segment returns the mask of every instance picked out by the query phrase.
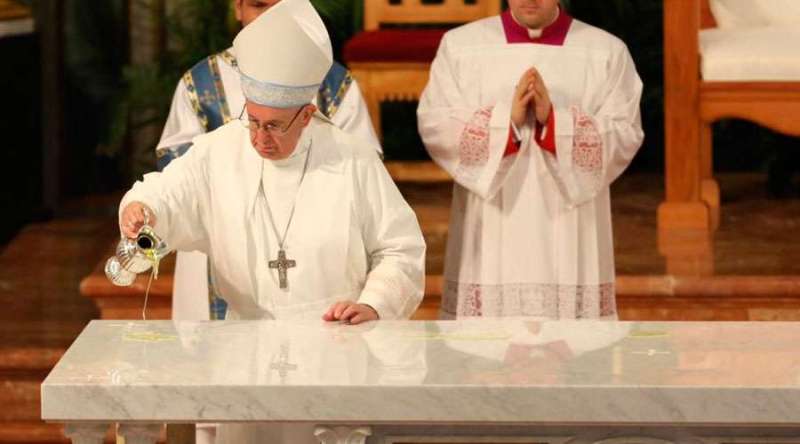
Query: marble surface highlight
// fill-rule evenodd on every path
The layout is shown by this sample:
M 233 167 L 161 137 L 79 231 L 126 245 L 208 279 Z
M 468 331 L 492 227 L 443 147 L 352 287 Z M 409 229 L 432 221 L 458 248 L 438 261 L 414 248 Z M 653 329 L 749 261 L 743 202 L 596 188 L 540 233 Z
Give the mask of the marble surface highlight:
M 436 321 L 432 322 L 386 321 L 354 326 L 318 321 L 131 322 L 125 321 L 92 321 L 42 384 L 42 418 L 49 421 L 114 421 L 169 422 L 282 421 L 385 423 L 421 423 L 704 424 L 800 425 L 800 323 L 646 323 L 578 321 L 538 322 L 524 319 Z

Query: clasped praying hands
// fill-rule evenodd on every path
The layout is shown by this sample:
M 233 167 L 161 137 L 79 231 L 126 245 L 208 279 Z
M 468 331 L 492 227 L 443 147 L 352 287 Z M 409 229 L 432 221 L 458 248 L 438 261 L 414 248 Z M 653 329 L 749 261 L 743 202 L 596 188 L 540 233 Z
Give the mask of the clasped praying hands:
M 528 120 L 528 116 L 529 112 L 533 114 L 538 124 L 543 125 L 548 121 L 551 110 L 551 103 L 548 90 L 539 72 L 533 66 L 523 73 L 515 88 L 512 104 L 511 117 L 512 122 L 517 128 L 521 128 Z

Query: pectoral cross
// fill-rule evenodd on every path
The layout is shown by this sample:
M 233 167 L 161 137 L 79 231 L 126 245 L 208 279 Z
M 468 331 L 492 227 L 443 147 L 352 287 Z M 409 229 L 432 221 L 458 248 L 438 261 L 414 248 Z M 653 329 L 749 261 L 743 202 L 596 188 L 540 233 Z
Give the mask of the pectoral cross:
M 282 290 L 288 288 L 287 269 L 296 267 L 296 260 L 287 260 L 285 250 L 280 249 L 278 253 L 278 259 L 267 262 L 270 269 L 277 269 L 279 274 L 279 286 Z

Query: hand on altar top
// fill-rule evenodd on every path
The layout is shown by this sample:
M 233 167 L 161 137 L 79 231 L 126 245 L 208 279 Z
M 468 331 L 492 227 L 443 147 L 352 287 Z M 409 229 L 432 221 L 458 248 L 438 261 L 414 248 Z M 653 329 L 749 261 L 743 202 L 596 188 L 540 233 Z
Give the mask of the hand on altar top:
M 136 238 L 142 226 L 146 224 L 152 226 L 156 224 L 156 219 L 152 211 L 147 206 L 140 202 L 132 202 L 125 207 L 120 217 L 119 224 L 121 233 L 127 238 L 131 239 Z
M 512 104 L 511 119 L 515 126 L 520 128 L 527 122 L 529 110 L 533 112 L 534 116 L 539 124 L 543 125 L 547 122 L 551 108 L 551 103 L 548 90 L 539 72 L 532 66 L 522 75 L 515 88 Z
M 350 301 L 341 301 L 333 304 L 323 316 L 322 319 L 326 321 L 340 321 L 349 324 L 359 324 L 368 321 L 377 320 L 380 318 L 374 308 L 366 304 L 361 304 Z

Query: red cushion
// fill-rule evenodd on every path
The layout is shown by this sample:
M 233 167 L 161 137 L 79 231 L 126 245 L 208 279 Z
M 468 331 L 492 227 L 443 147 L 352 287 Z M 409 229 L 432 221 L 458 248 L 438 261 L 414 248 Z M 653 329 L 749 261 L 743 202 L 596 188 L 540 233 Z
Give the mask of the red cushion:
M 346 43 L 343 52 L 345 63 L 361 62 L 432 62 L 438 49 L 439 43 L 447 29 L 390 29 L 384 30 L 362 32 L 356 35 Z

